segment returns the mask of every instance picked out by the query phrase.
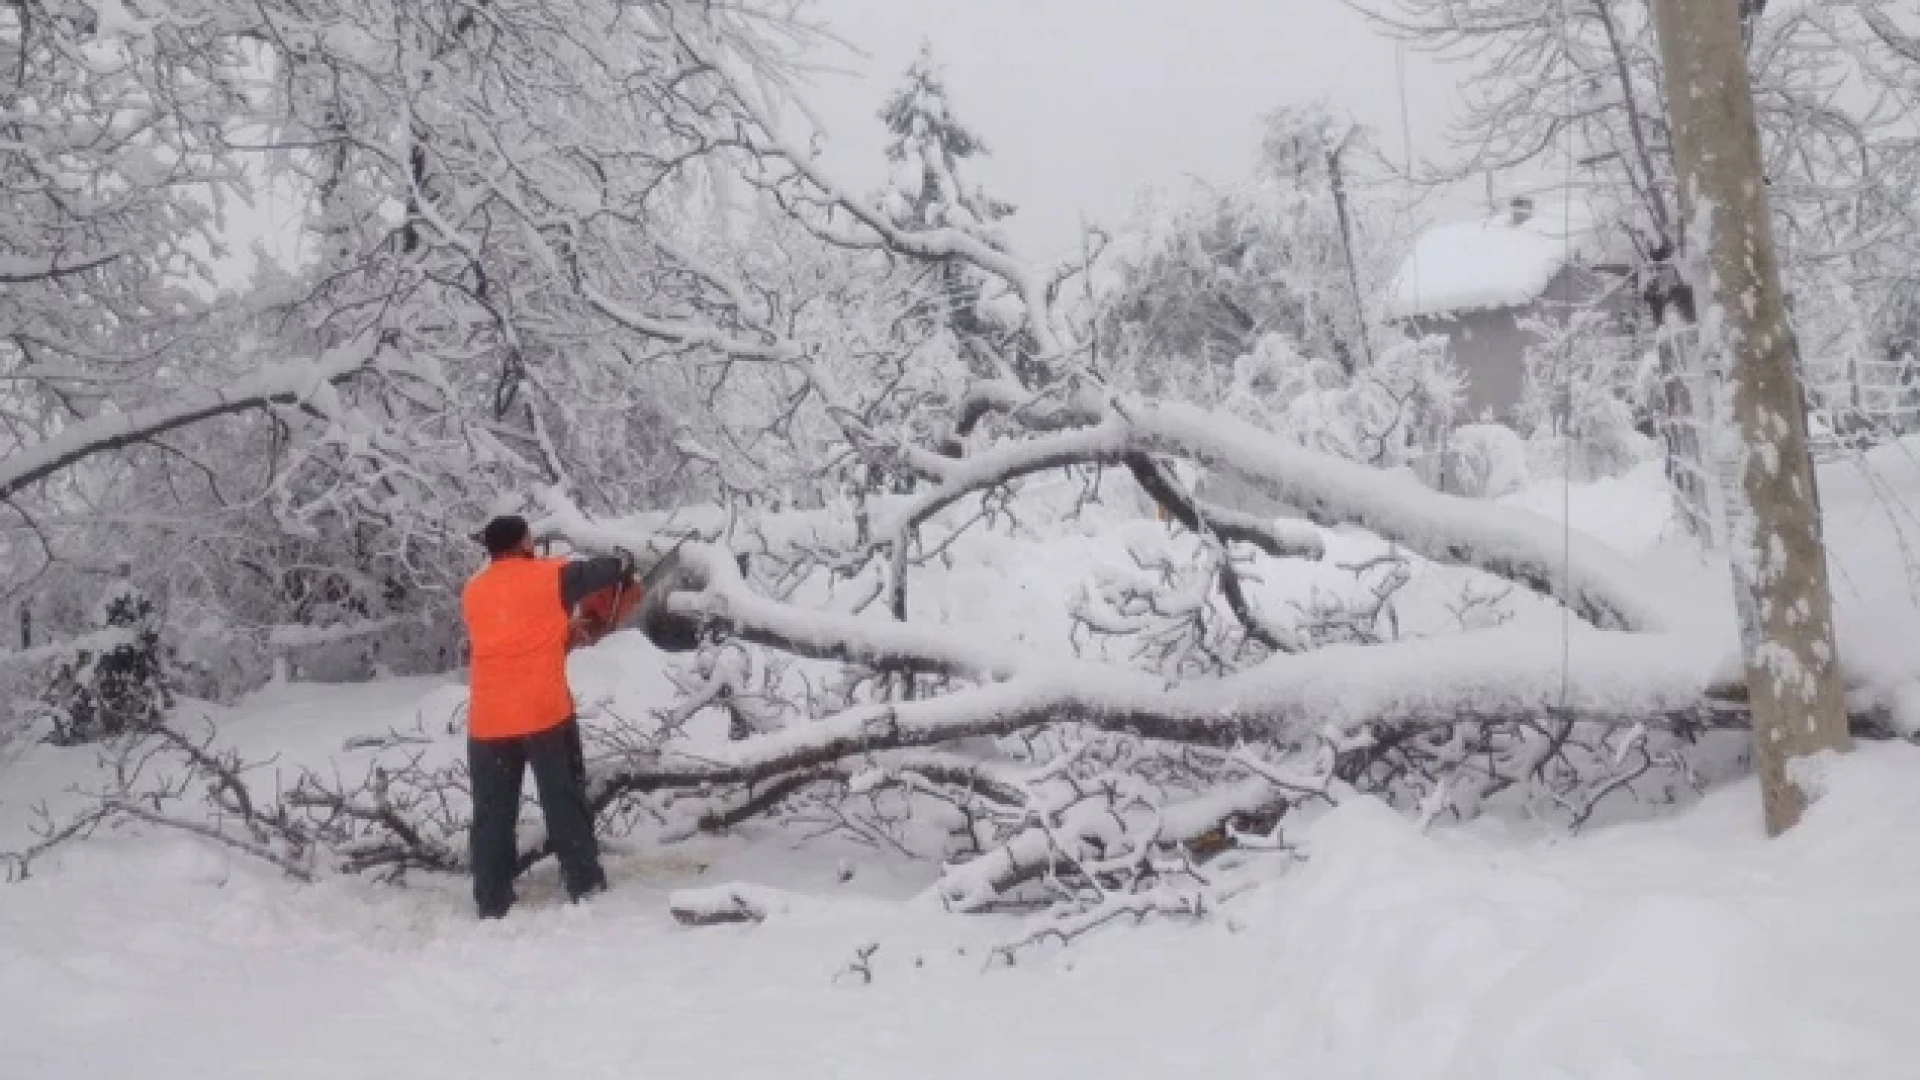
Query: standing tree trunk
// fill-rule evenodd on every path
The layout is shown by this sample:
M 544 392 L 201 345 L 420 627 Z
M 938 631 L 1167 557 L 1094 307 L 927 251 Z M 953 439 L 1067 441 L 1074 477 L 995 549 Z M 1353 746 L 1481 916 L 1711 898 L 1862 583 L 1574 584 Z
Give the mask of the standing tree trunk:
M 1767 828 L 1774 836 L 1797 823 L 1807 798 L 1786 767 L 1796 758 L 1850 745 L 1832 626 L 1831 599 L 1796 353 L 1779 277 L 1746 62 L 1740 0 L 1654 0 L 1654 12 L 1668 87 L 1667 96 L 1688 244 L 1706 246 L 1691 253 L 1694 264 L 1709 268 L 1700 341 L 1715 371 L 1725 372 L 1740 444 L 1727 477 L 1729 541 Z

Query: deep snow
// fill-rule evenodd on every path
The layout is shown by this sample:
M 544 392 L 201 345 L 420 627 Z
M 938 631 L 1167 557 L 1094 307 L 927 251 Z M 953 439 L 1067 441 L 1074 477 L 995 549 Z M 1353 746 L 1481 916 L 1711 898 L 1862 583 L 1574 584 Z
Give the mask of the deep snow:
M 1428 833 L 1374 802 L 1356 801 L 1324 817 L 1303 836 L 1311 857 L 1205 922 L 1110 930 L 1072 949 L 1027 953 L 1014 969 L 985 965 L 991 946 L 1020 935 L 1011 918 L 950 916 L 904 899 L 923 883 L 924 869 L 864 861 L 842 886 L 834 853 L 762 836 L 614 855 L 615 891 L 582 910 L 561 905 L 549 871 L 505 924 L 475 923 L 457 880 L 398 890 L 346 879 L 303 888 L 183 838 L 110 838 L 71 848 L 25 883 L 0 889 L 0 1075 L 12 1077 L 676 1076 L 753 1077 L 1290 1076 L 1539 1080 L 1545 1077 L 1909 1078 L 1920 1055 L 1920 1033 L 1907 1016 L 1920 971 L 1920 841 L 1909 825 L 1920 813 L 1920 748 L 1868 747 L 1830 768 L 1829 792 L 1786 840 L 1764 841 L 1751 784 L 1736 785 L 1672 820 L 1621 826 L 1554 843 L 1503 838 L 1497 825 Z M 668 890 L 741 878 L 792 891 L 789 909 L 759 926 L 682 929 L 666 913 Z M 408 707 L 419 686 L 343 691 L 330 718 L 321 694 L 253 714 L 280 733 L 363 730 Z M 872 943 L 871 985 L 848 967 Z
M 1428 832 L 1374 802 L 1352 801 L 1293 836 L 1310 854 L 1204 923 L 1112 927 L 1069 949 L 1023 953 L 1016 968 L 988 967 L 992 947 L 1024 935 L 1011 917 L 948 915 L 920 899 L 934 869 L 763 829 L 668 847 L 615 843 L 608 864 L 617 889 L 586 908 L 564 908 L 547 866 L 505 924 L 476 924 L 461 881 L 422 881 L 405 890 L 337 878 L 304 888 L 184 837 L 119 834 L 68 847 L 0 897 L 0 1077 L 634 1077 L 1260 1076 L 1410 1080 L 1905 1078 L 1920 1075 L 1920 1029 L 1907 1016 L 1920 974 L 1919 748 L 1878 744 L 1826 765 L 1825 794 L 1789 837 L 1765 841 L 1752 782 L 1731 785 L 1681 814 L 1561 837 L 1499 820 Z M 1846 659 L 1885 695 L 1914 698 L 1920 619 L 1913 597 L 1920 457 L 1896 447 L 1822 471 Z M 1125 567 L 1127 544 L 1156 544 L 1155 527 L 1123 515 L 1050 537 L 971 537 L 915 588 L 916 619 L 1022 629 L 1021 648 L 1060 650 L 1066 605 L 1091 566 Z M 225 736 L 252 752 L 365 765 L 346 738 L 441 721 L 460 692 L 449 680 L 411 678 L 358 686 L 275 685 L 216 715 Z M 1673 544 L 1656 468 L 1573 491 L 1572 522 L 1635 561 L 1692 633 L 1732 645 L 1725 571 Z M 29 807 L 91 774 L 91 751 L 22 745 L 0 750 L 0 851 L 23 841 Z M 667 693 L 656 657 L 631 641 L 575 658 L 582 704 L 624 710 Z M 670 891 L 740 881 L 786 890 L 784 908 L 760 926 L 680 928 L 666 911 Z M 1405 593 L 1408 622 L 1433 628 L 1459 573 L 1423 566 Z M 1551 483 L 1508 500 L 1557 518 L 1565 493 Z M 1373 541 L 1333 534 L 1338 557 L 1364 557 Z M 871 984 L 848 966 L 872 944 Z M 1523 597 L 1519 626 L 1544 609 Z

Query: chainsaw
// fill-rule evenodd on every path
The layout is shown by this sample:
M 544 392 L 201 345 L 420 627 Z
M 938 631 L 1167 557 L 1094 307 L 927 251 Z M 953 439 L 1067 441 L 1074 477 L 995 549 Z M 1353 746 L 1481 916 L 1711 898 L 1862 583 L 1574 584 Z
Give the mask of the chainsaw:
M 686 584 L 678 553 L 688 538 L 684 537 L 637 579 L 630 574 L 614 583 L 587 595 L 577 604 L 570 621 L 569 650 L 594 645 L 617 630 L 638 626 L 656 647 L 669 652 L 685 652 L 698 646 L 698 630 L 689 619 L 669 613 L 665 605 L 667 597 Z M 631 553 L 616 547 L 617 552 L 633 564 Z

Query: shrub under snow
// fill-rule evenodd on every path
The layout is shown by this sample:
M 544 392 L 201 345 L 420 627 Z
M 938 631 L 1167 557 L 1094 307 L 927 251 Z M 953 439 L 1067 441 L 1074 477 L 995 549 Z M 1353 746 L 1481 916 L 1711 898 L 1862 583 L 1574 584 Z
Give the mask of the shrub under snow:
M 65 654 L 53 663 L 50 678 L 41 700 L 42 715 L 51 728 L 49 740 L 64 745 L 93 742 L 154 728 L 172 707 L 177 675 L 173 649 L 162 640 L 159 616 L 150 597 L 123 580 L 109 590 L 96 609 L 97 631 L 60 650 Z

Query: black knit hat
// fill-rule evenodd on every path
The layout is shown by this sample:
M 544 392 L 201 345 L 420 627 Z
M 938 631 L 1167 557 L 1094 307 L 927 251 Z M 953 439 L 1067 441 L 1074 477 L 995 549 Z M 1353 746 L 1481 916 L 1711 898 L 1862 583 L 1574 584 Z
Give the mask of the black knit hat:
M 494 517 L 485 527 L 481 536 L 482 542 L 491 556 L 496 557 L 519 550 L 529 535 L 529 526 L 525 518 L 517 515 Z

